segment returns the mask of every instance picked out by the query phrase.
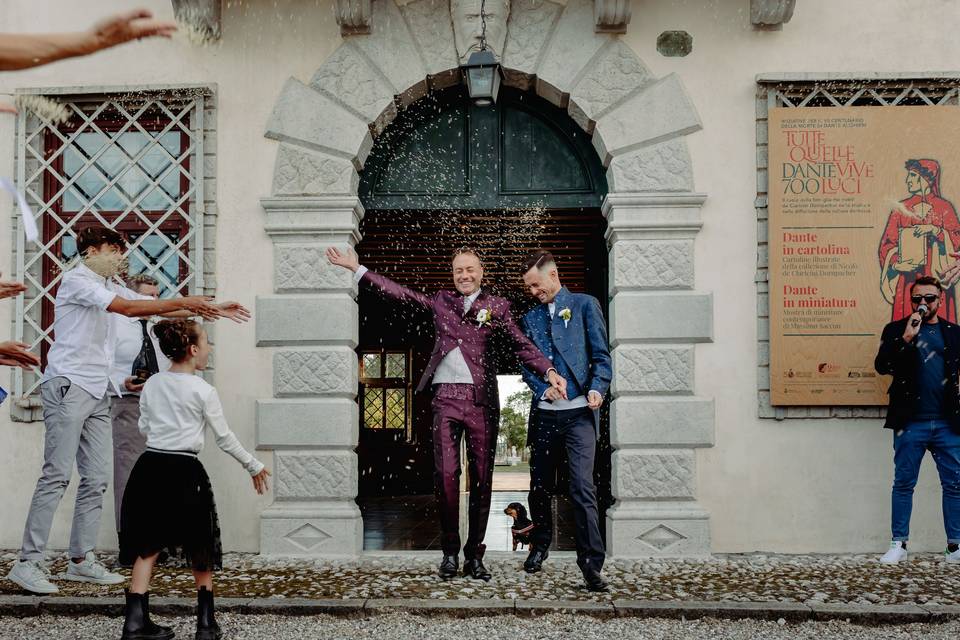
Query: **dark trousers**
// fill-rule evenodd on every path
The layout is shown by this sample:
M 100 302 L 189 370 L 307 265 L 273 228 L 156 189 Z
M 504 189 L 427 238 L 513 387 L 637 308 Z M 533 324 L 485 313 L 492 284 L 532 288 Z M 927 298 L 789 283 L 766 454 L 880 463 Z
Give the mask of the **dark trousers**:
M 469 474 L 469 532 L 463 551 L 466 559 L 482 557 L 485 547 L 482 543 L 488 521 L 491 498 L 493 467 L 498 427 L 488 423 L 486 407 L 475 404 L 473 385 L 435 385 L 433 404 L 433 438 L 435 469 L 435 486 L 441 521 L 441 544 L 444 554 L 457 555 L 461 547 L 459 525 L 460 477 L 461 473 L 460 454 L 461 437 L 465 437 Z
M 593 480 L 596 440 L 595 424 L 592 411 L 588 407 L 558 411 L 535 410 L 532 415 L 529 443 L 531 447 L 530 471 L 531 483 L 529 498 L 532 519 L 534 523 L 533 544 L 542 548 L 548 548 L 552 539 L 552 498 L 556 492 L 556 478 L 562 452 L 566 450 L 569 467 L 569 490 L 574 509 L 575 539 L 579 566 L 583 570 L 587 565 L 599 571 L 605 559 L 605 551 L 599 529 L 599 514 L 595 486 Z

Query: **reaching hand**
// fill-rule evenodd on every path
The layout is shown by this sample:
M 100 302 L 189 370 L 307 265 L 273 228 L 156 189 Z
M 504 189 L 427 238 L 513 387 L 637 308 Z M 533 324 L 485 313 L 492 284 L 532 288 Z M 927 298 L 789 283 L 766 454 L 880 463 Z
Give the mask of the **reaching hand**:
M 265 467 L 256 475 L 252 477 L 253 484 L 256 491 L 259 495 L 265 494 L 269 488 L 267 479 L 271 474 Z
M 144 9 L 140 9 L 110 16 L 98 22 L 87 32 L 94 52 L 115 46 L 129 41 L 156 36 L 170 38 L 177 29 L 176 23 L 170 22 L 163 22 L 152 19 L 153 15 L 151 11 Z
M 228 318 L 237 323 L 243 323 L 251 318 L 251 314 L 249 310 L 242 305 L 236 302 L 231 301 L 222 303 L 215 305 L 222 311 L 222 317 Z
M 553 369 L 548 372 L 548 380 L 551 386 L 557 390 L 560 394 L 561 398 L 567 399 L 566 384 L 566 380 Z
M 27 286 L 20 282 L 10 281 L 0 281 L 0 299 L 5 298 L 14 297 L 27 290 Z M 2 107 L 0 107 L 0 111 L 3 111 Z
M 0 365 L 14 366 L 27 369 L 40 365 L 40 357 L 29 351 L 30 345 L 21 342 L 13 341 L 7 341 L 5 342 L 0 342 Z
M 355 273 L 359 267 L 359 262 L 357 254 L 353 250 L 348 248 L 345 252 L 341 252 L 335 247 L 327 247 L 326 254 L 328 261 L 332 264 L 348 269 Z
M 133 381 L 137 378 L 131 377 L 127 377 L 124 381 L 124 387 L 127 391 L 134 392 L 139 392 L 143 389 L 144 383 L 136 383 Z
M 208 296 L 186 296 L 179 299 L 183 309 L 200 316 L 205 320 L 213 321 L 220 317 L 224 317 L 225 313 L 221 310 L 219 306 L 213 303 L 213 298 Z

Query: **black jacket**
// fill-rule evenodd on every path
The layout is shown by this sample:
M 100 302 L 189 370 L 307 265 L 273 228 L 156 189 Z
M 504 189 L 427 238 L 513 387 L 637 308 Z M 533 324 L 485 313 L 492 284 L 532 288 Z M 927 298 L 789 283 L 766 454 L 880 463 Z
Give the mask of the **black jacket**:
M 880 374 L 894 376 L 888 391 L 889 403 L 885 428 L 900 429 L 913 419 L 917 397 L 916 380 L 920 364 L 915 340 L 907 344 L 902 337 L 909 317 L 885 325 L 882 335 L 880 348 L 875 360 L 875 369 Z M 944 366 L 947 379 L 944 396 L 944 413 L 954 433 L 960 433 L 960 370 L 960 326 L 946 321 L 941 318 L 938 323 L 944 340 Z

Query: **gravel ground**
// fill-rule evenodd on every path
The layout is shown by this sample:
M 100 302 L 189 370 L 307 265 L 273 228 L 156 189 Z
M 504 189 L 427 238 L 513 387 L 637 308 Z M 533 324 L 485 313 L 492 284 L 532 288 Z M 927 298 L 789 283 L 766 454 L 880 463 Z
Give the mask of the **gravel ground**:
M 960 623 L 865 627 L 839 622 L 788 624 L 754 621 L 635 619 L 615 619 L 603 621 L 584 616 L 552 614 L 533 619 L 493 617 L 464 619 L 440 617 L 420 617 L 398 614 L 362 619 L 347 619 L 324 616 L 308 617 L 283 617 L 222 614 L 218 617 L 226 637 L 235 640 L 285 640 L 385 638 L 392 640 L 498 640 L 571 639 L 628 638 L 642 640 L 687 640 L 692 638 L 785 640 L 808 639 L 812 640 L 907 639 L 956 639 L 960 633 Z M 77 618 L 42 616 L 21 619 L 5 618 L 0 629 L 0 639 L 21 640 L 43 639 L 48 640 L 101 640 L 119 637 L 121 620 L 95 616 Z M 174 625 L 178 638 L 193 638 L 194 621 L 188 618 L 162 619 L 157 620 Z
M 550 557 L 543 572 L 531 576 L 520 571 L 525 553 L 488 555 L 486 562 L 494 577 L 490 584 L 462 577 L 445 583 L 436 579 L 436 556 L 365 557 L 359 560 L 337 562 L 302 559 L 267 559 L 254 554 L 228 554 L 215 582 L 218 595 L 231 597 L 372 598 L 476 599 L 481 598 L 608 601 L 618 599 L 877 604 L 960 604 L 960 565 L 946 565 L 940 555 L 911 554 L 911 561 L 897 566 L 879 565 L 875 556 L 802 556 L 756 555 L 717 556 L 701 560 L 610 561 L 603 571 L 612 585 L 609 594 L 593 594 L 585 590 L 573 557 Z M 151 587 L 156 596 L 194 596 L 191 573 L 183 568 L 160 568 Z M 61 595 L 121 595 L 123 585 L 107 587 L 60 581 Z M 0 578 L 4 576 L 15 560 L 14 553 L 0 553 Z M 0 579 L 0 594 L 17 594 L 20 588 L 8 581 Z M 59 557 L 50 566 L 55 575 L 64 571 L 66 559 Z M 107 555 L 103 559 L 109 566 L 113 562 Z

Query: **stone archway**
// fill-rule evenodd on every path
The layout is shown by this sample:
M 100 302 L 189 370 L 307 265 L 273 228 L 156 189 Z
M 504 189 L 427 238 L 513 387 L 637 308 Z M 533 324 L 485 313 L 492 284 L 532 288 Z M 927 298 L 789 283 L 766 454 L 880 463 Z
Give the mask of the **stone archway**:
M 616 557 L 709 554 L 709 516 L 696 502 L 696 447 L 713 445 L 714 400 L 694 397 L 694 343 L 712 340 L 712 295 L 694 291 L 694 238 L 701 225 L 699 209 L 706 196 L 694 192 L 691 165 L 683 137 L 702 125 L 677 76 L 655 78 L 634 52 L 615 36 L 594 33 L 593 0 L 513 0 L 510 10 L 502 59 L 506 84 L 533 91 L 566 111 L 591 138 L 607 172 L 609 193 L 603 204 L 610 255 L 610 332 L 614 358 L 611 418 L 614 506 L 608 513 L 608 551 Z M 329 267 L 322 254 L 326 247 L 356 245 L 363 211 L 357 196 L 358 178 L 376 135 L 406 106 L 433 89 L 459 82 L 458 60 L 448 0 L 374 0 L 370 34 L 348 37 L 306 84 L 291 78 L 283 88 L 267 126 L 266 137 L 280 141 L 271 196 L 263 199 L 266 231 L 274 243 L 274 293 L 257 298 L 256 331 L 258 346 L 273 347 L 273 398 L 257 401 L 258 448 L 275 450 L 275 501 L 261 516 L 261 554 L 332 556 L 361 553 L 362 523 L 356 503 L 358 422 L 356 348 L 358 333 L 356 294 L 350 274 Z

